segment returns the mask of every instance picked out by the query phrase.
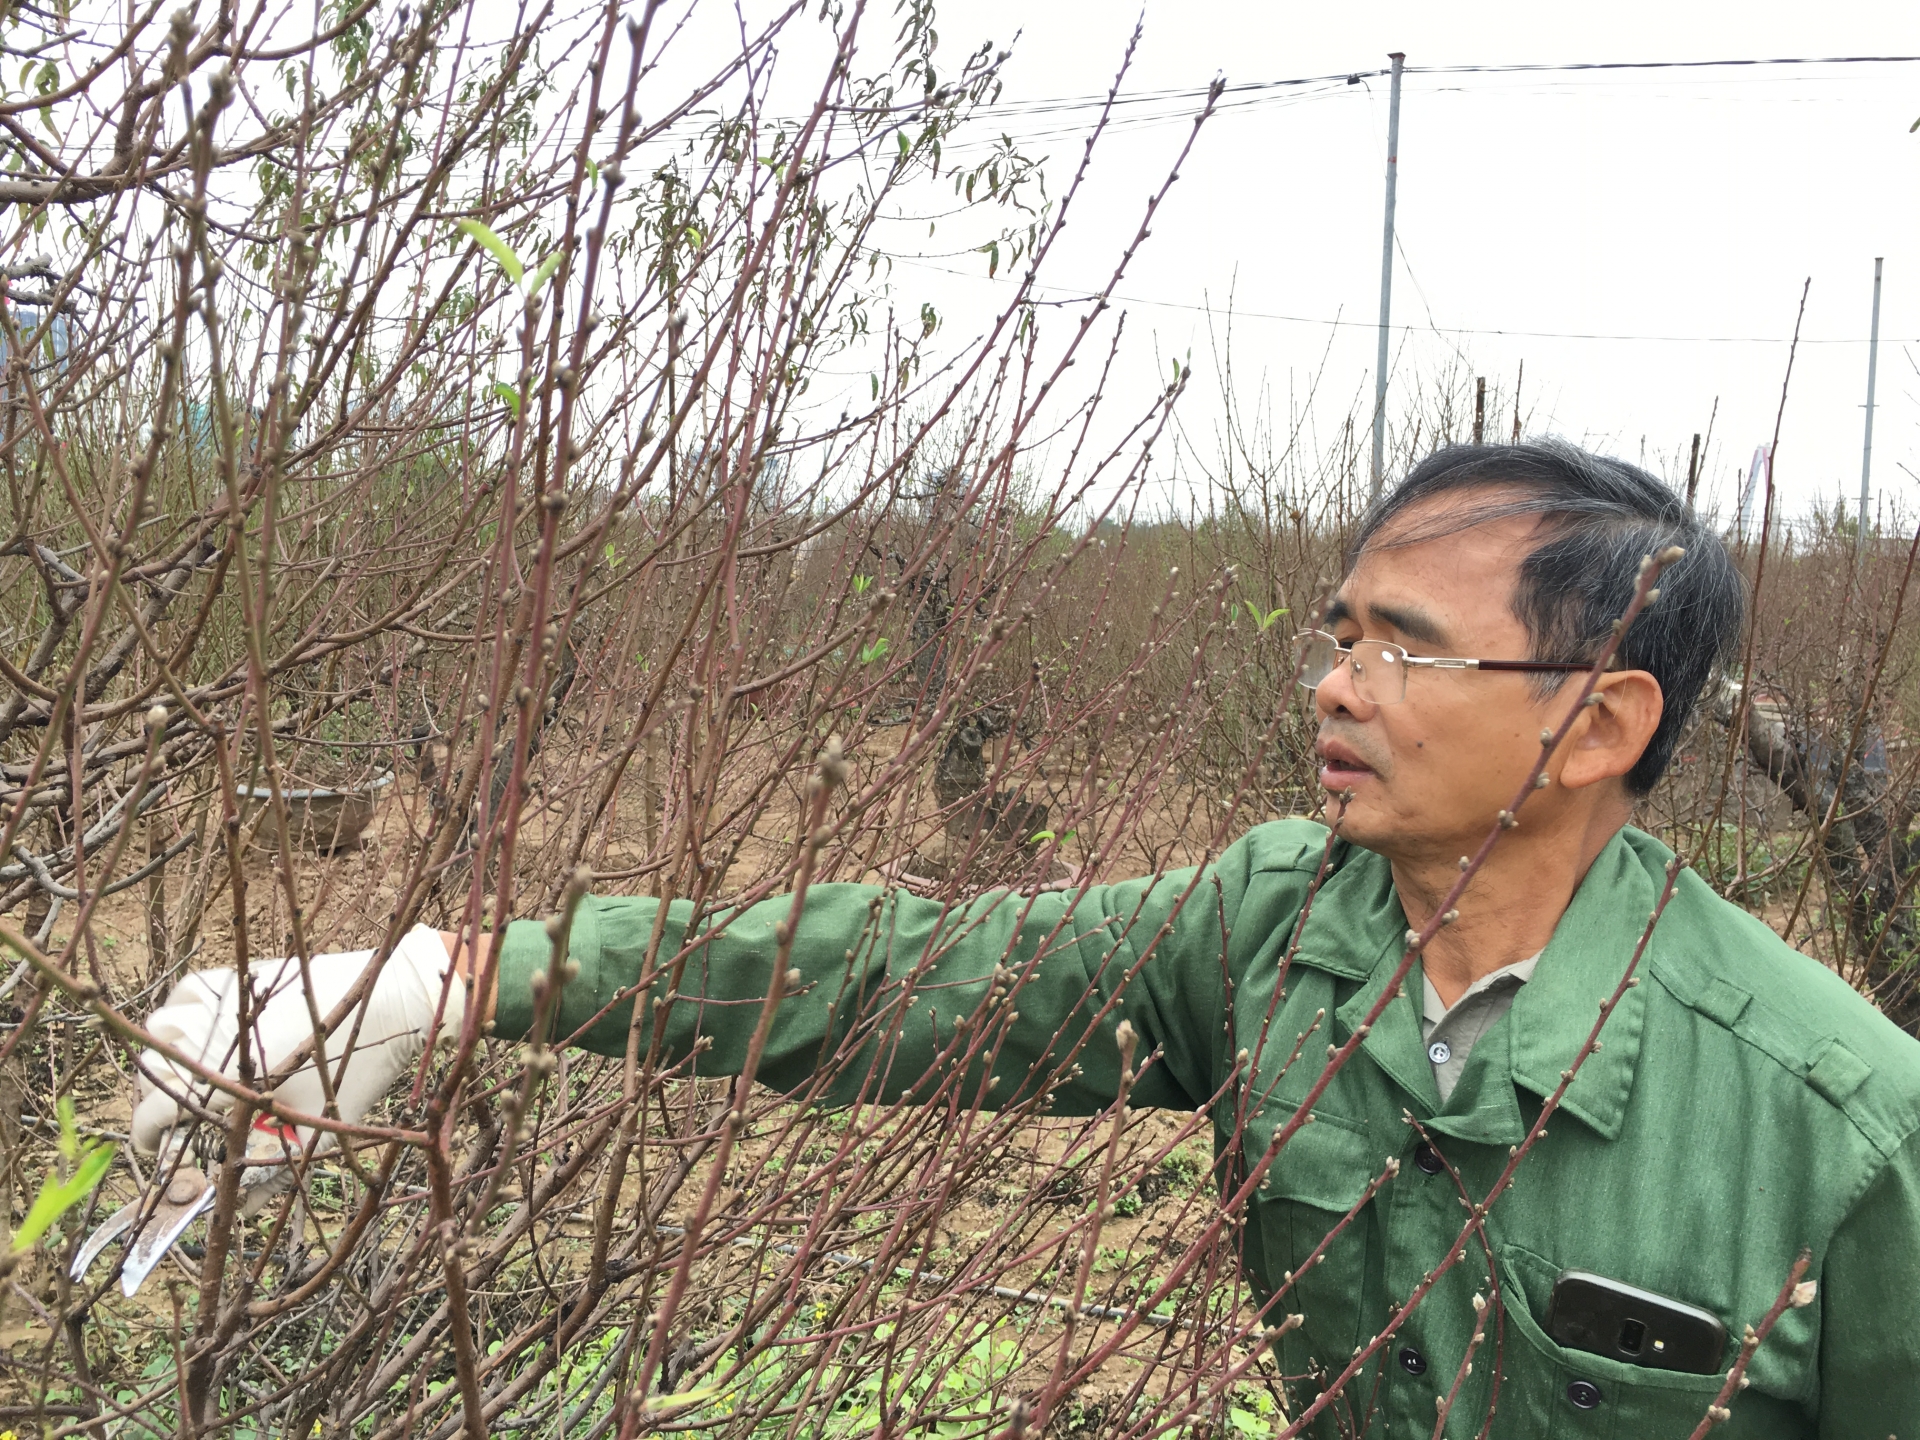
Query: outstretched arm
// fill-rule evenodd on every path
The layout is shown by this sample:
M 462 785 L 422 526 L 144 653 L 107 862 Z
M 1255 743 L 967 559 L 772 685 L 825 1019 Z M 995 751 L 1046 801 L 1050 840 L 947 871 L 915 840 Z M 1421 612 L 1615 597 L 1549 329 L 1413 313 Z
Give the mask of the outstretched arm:
M 926 1098 L 940 1083 L 958 1080 L 969 1105 L 991 1075 L 986 1104 L 1003 1106 L 1049 1083 L 1059 1113 L 1096 1113 L 1118 1092 L 1118 1054 L 1111 1037 L 1124 1018 L 1141 1038 L 1140 1055 L 1159 1054 L 1134 1091 L 1137 1103 L 1193 1107 L 1210 1092 L 1216 1063 L 1224 918 L 1243 890 L 1235 849 L 1216 869 L 1032 897 L 995 891 L 958 906 L 861 884 L 812 886 L 794 924 L 787 977 L 755 1075 L 778 1089 L 798 1090 L 824 1071 L 834 1078 L 822 1099 Z M 588 897 L 574 915 L 568 959 L 574 972 L 554 1009 L 547 1038 L 607 1055 L 625 1054 L 637 999 L 643 1050 L 658 1028 L 664 1061 L 693 1057 L 703 1074 L 739 1074 L 773 981 L 783 927 L 795 918 L 792 897 L 780 896 L 741 909 L 695 914 L 685 901 L 669 906 L 649 968 L 659 903 L 648 898 Z M 551 967 L 551 943 L 542 925 L 516 921 L 496 943 L 493 1032 L 506 1039 L 525 1036 L 535 1022 L 534 990 Z M 485 951 L 462 962 L 470 973 L 484 973 Z
M 874 886 L 814 885 L 795 926 L 786 989 L 776 1008 L 756 1077 L 783 1090 L 799 1090 L 824 1073 L 831 1082 L 813 1094 L 827 1100 L 927 1098 L 941 1085 L 959 1083 L 965 1104 L 1007 1105 L 1047 1087 L 1056 1113 L 1095 1113 L 1117 1093 L 1116 1028 L 1129 1021 L 1150 1064 L 1133 1088 L 1134 1103 L 1189 1108 L 1205 1102 L 1222 1070 L 1223 955 L 1251 875 L 1247 840 L 1206 869 L 1032 898 L 997 891 L 954 906 Z M 644 898 L 587 897 L 574 916 L 566 982 L 548 1026 L 551 1041 L 623 1056 L 639 1002 L 642 1046 L 660 1029 L 663 1061 L 689 1061 L 704 1075 L 741 1074 L 794 902 L 784 896 L 695 918 L 685 901 L 670 906 L 648 966 L 659 902 Z M 347 1024 L 333 1035 L 357 1035 L 343 1061 L 341 1040 L 327 1056 L 341 1118 L 356 1121 L 425 1047 L 446 985 L 441 1034 L 456 1032 L 470 1004 L 501 1039 L 523 1038 L 534 1025 L 534 979 L 551 968 L 550 942 L 542 924 L 520 921 L 463 945 L 456 934 L 419 927 L 400 942 L 366 1001 L 374 1026 Z M 154 1017 L 156 1033 L 208 1066 L 237 1074 L 237 981 L 231 970 L 189 975 Z M 312 1014 L 294 961 L 255 962 L 255 1073 L 271 1073 L 312 1037 Z M 209 1104 L 208 1085 L 147 1051 L 135 1135 L 141 1149 L 153 1149 L 187 1110 Z M 359 982 L 373 951 L 314 956 L 305 968 L 323 1016 Z M 290 1084 L 313 1088 L 311 1114 L 327 1108 L 310 1060 Z M 1259 905 L 1263 928 L 1277 922 L 1272 896 Z

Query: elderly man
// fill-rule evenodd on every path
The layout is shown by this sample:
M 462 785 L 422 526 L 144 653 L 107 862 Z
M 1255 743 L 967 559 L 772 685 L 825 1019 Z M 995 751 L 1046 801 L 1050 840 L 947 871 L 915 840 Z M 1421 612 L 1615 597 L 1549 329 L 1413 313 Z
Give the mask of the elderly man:
M 990 1014 L 1003 1023 L 988 1093 L 1001 1104 L 1049 1080 L 1058 1112 L 1097 1112 L 1117 1093 L 1116 1025 L 1125 1018 L 1153 1056 L 1131 1102 L 1195 1110 L 1215 1098 L 1217 1145 L 1256 1167 L 1322 1071 L 1320 1042 L 1344 1045 L 1385 996 L 1384 1009 L 1277 1158 L 1248 1210 L 1243 1253 L 1257 1293 L 1305 1319 L 1278 1344 L 1309 1403 L 1446 1256 L 1464 1222 L 1454 1173 L 1476 1199 L 1493 1186 L 1621 982 L 1665 883 L 1669 852 L 1627 822 L 1669 762 L 1705 685 L 1741 629 L 1741 582 L 1718 541 L 1645 472 L 1559 444 L 1450 448 L 1425 461 L 1365 517 L 1323 627 L 1299 641 L 1340 839 L 1300 819 L 1257 826 L 1205 870 L 1029 898 L 993 893 L 957 910 L 869 886 L 821 885 L 809 892 L 791 949 L 802 982 L 780 1001 L 758 1077 L 791 1088 L 840 1047 L 838 1097 L 918 1095 L 942 1077 L 942 1025 Z M 1765 1314 L 1804 1246 L 1815 1300 L 1786 1312 L 1754 1360 L 1722 1434 L 1731 1437 L 1920 1437 L 1920 1048 L 1832 973 L 1683 871 L 1628 987 L 1551 1123 L 1486 1221 L 1506 1315 L 1494 1436 L 1683 1437 L 1701 1420 L 1737 1356 L 1741 1329 Z M 709 1037 L 703 1072 L 738 1073 L 770 982 L 786 899 L 716 916 L 688 936 L 685 908 L 671 906 L 657 954 L 688 956 L 676 993 L 641 972 L 655 923 L 655 901 L 590 897 L 579 910 L 553 1033 L 605 1054 L 625 1053 L 635 989 L 661 1006 L 675 1057 Z M 1467 1350 L 1486 1273 L 1477 1246 L 1396 1330 L 1361 1385 L 1387 1435 L 1425 1436 Z M 1395 995 L 1387 995 L 1410 928 L 1424 928 L 1527 775 L 1629 601 L 1642 555 L 1685 548 L 1547 762 L 1544 779 Z M 363 1108 L 424 1039 L 450 943 L 413 935 L 371 999 L 396 1017 L 340 1092 Z M 460 956 L 455 1002 L 479 1004 L 500 1037 L 526 1035 L 550 945 L 540 925 L 512 924 L 495 956 Z M 232 1033 L 230 988 L 201 982 L 163 1013 L 183 1044 Z M 1314 1266 L 1295 1274 L 1389 1157 L 1405 1163 Z M 1487 1407 L 1491 1340 L 1456 1409 L 1471 1435 Z M 178 1113 L 163 1089 L 141 1104 L 136 1135 L 155 1145 Z M 283 990 L 262 1025 L 284 1010 L 304 1035 L 306 999 Z M 1339 1434 L 1344 1399 L 1321 1412 L 1314 1433 Z M 1238 1128 L 1233 1096 L 1268 1097 Z M 1325 852 L 1331 859 L 1304 926 L 1298 924 Z M 364 955 L 315 972 L 356 975 Z M 1310 1056 L 1281 1073 L 1298 1035 Z M 855 1014 L 884 1021 L 847 1040 Z

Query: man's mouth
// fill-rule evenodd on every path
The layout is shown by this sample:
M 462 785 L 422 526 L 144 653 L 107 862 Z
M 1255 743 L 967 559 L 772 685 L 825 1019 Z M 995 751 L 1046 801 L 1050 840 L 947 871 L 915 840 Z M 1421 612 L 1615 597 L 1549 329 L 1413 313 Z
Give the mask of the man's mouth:
M 1316 744 L 1316 750 L 1323 762 L 1318 775 L 1324 788 L 1336 793 L 1352 788 L 1376 775 L 1374 771 L 1353 749 L 1337 740 L 1323 739 Z

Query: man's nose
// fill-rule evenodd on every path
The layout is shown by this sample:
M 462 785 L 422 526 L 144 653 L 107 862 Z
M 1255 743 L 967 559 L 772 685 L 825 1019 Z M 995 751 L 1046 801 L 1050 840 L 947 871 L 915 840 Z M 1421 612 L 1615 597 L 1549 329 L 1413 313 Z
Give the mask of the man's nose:
M 1343 715 L 1362 721 L 1371 718 L 1376 706 L 1370 701 L 1360 696 L 1355 689 L 1352 664 L 1348 661 L 1337 665 L 1321 682 L 1314 692 L 1316 709 L 1323 718 L 1332 718 Z

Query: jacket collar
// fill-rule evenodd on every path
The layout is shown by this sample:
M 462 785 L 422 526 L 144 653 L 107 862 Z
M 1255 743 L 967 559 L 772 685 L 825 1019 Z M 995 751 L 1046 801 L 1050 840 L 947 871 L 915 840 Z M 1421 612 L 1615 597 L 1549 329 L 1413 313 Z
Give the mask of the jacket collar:
M 1409 1098 L 1416 1113 L 1440 1132 L 1482 1143 L 1515 1144 L 1525 1131 L 1513 1085 L 1544 1097 L 1557 1087 L 1625 971 L 1659 891 L 1661 872 L 1670 852 L 1649 837 L 1629 827 L 1614 836 L 1593 863 L 1543 953 L 1532 979 L 1518 991 L 1506 1022 L 1484 1036 L 1443 1113 L 1424 1049 L 1414 995 L 1421 985 L 1418 966 L 1362 1043 L 1369 1057 Z M 1352 847 L 1321 888 L 1295 961 L 1362 983 L 1336 1013 L 1338 1039 L 1351 1034 L 1381 995 L 1403 952 L 1406 923 L 1384 858 Z M 1644 986 L 1629 989 L 1601 1032 L 1602 1047 L 1584 1063 L 1560 1107 L 1608 1140 L 1618 1137 L 1637 1066 L 1645 1020 L 1646 992 Z
M 1518 992 L 1509 1015 L 1513 1081 L 1544 1097 L 1557 1087 L 1599 1018 L 1599 1007 L 1619 986 L 1659 894 L 1663 868 L 1671 853 L 1642 832 L 1623 828 L 1596 858 L 1550 940 L 1531 981 Z M 1645 984 L 1627 990 L 1600 1033 L 1601 1048 L 1585 1061 L 1560 1106 L 1608 1140 L 1617 1139 L 1631 1091 L 1644 1032 L 1647 991 Z M 1646 975 L 1646 958 L 1635 974 Z
M 1334 1038 L 1342 1042 L 1355 1031 L 1382 995 L 1404 952 L 1407 922 L 1393 886 L 1389 864 L 1382 856 L 1354 847 L 1347 847 L 1323 885 L 1303 935 L 1296 961 L 1362 983 L 1335 1012 Z M 1420 972 L 1417 965 L 1410 973 L 1400 995 L 1390 1002 L 1361 1044 L 1370 1059 L 1414 1101 L 1414 1108 L 1424 1118 L 1439 1108 L 1439 1096 L 1422 1040 L 1419 1011 L 1410 997 L 1420 992 Z

